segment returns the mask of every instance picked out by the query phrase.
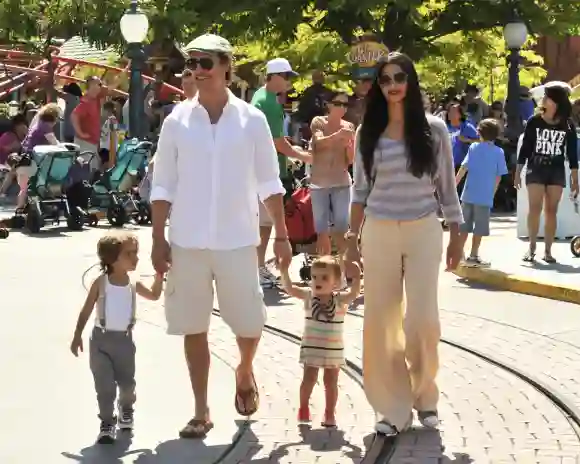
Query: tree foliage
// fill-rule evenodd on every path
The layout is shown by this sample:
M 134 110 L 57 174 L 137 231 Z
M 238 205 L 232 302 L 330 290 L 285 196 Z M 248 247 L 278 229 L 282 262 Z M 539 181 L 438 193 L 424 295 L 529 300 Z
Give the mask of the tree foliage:
M 484 89 L 483 97 L 488 100 L 503 100 L 507 93 L 508 69 L 506 60 L 507 52 L 500 29 L 494 29 L 487 31 L 481 31 L 473 33 L 454 33 L 439 39 L 436 44 L 440 53 L 426 56 L 417 63 L 417 69 L 421 76 L 422 85 L 435 95 L 442 95 L 447 88 L 452 87 L 462 88 L 466 83 L 473 83 Z M 546 71 L 542 67 L 543 59 L 533 51 L 534 41 L 530 39 L 522 51 L 523 61 L 521 68 L 520 77 L 521 84 L 530 87 L 538 85 L 546 75 Z
M 576 32 L 580 24 L 580 3 L 576 0 L 488 0 L 297 0 L 264 0 L 251 5 L 253 9 L 225 20 L 222 27 L 232 33 L 238 29 L 250 31 L 253 24 L 263 24 L 258 30 L 266 37 L 273 35 L 284 39 L 291 37 L 300 22 L 309 21 L 315 30 L 335 32 L 350 45 L 361 32 L 374 32 L 391 49 L 401 49 L 412 57 L 417 58 L 437 51 L 438 39 L 459 31 L 470 32 L 485 30 L 501 26 L 517 16 L 525 21 L 533 34 L 559 34 Z
M 526 21 L 532 34 L 559 34 L 576 32 L 580 24 L 580 2 L 575 0 L 449 0 L 213 0 L 140 0 L 139 5 L 148 15 L 151 25 L 151 41 L 170 38 L 179 41 L 187 41 L 195 34 L 208 30 L 220 32 L 229 38 L 245 40 L 261 38 L 271 42 L 282 42 L 296 38 L 300 24 L 309 23 L 313 31 L 335 33 L 347 44 L 351 44 L 357 35 L 364 31 L 376 33 L 389 48 L 403 50 L 415 58 L 436 52 L 440 44 L 439 39 L 459 31 L 475 32 L 500 26 L 517 16 Z M 119 28 L 120 18 L 129 4 L 129 0 L 0 0 L 0 39 L 13 41 L 48 35 L 65 38 L 81 35 L 101 45 L 119 45 L 123 43 Z

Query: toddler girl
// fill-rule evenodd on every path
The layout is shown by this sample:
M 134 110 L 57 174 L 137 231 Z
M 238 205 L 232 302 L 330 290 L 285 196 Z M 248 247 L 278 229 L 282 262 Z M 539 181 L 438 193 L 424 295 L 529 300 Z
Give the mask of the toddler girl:
M 300 405 L 297 419 L 301 422 L 310 422 L 309 401 L 314 387 L 317 382 L 319 368 L 324 370 L 323 378 L 325 389 L 326 406 L 322 427 L 336 427 L 335 409 L 338 397 L 338 376 L 344 361 L 343 322 L 349 305 L 360 294 L 360 269 L 357 264 L 350 264 L 349 274 L 353 277 L 350 290 L 342 292 L 336 291 L 342 280 L 342 274 L 339 261 L 330 256 L 322 256 L 314 261 L 311 266 L 311 288 L 303 288 L 293 285 L 288 274 L 288 267 L 281 269 L 282 286 L 289 295 L 303 300 L 305 312 L 305 323 L 300 352 L 300 361 L 304 366 L 303 378 L 300 389 Z
M 121 429 L 133 429 L 133 407 L 135 400 L 135 347 L 132 335 L 132 329 L 136 320 L 136 294 L 150 300 L 158 300 L 162 292 L 163 274 L 157 274 L 151 288 L 131 280 L 129 273 L 135 270 L 138 263 L 138 240 L 134 235 L 126 233 L 108 234 L 99 240 L 97 250 L 102 274 L 95 279 L 91 286 L 79 316 L 70 349 L 75 356 L 83 349 L 82 332 L 94 308 L 96 307 L 95 324 L 89 342 L 89 361 L 95 384 L 101 424 L 97 442 L 103 444 L 112 444 L 115 439 L 116 425 Z M 118 420 L 115 416 L 114 411 L 117 388 L 119 389 L 118 410 Z

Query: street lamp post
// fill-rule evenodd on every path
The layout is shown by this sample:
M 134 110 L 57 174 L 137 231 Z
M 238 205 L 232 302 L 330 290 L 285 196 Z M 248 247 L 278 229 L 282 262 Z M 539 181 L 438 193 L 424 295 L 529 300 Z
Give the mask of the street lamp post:
M 144 103 L 144 98 L 142 78 L 142 71 L 144 67 L 146 59 L 143 47 L 143 42 L 148 34 L 149 22 L 147 16 L 137 7 L 137 0 L 131 0 L 130 8 L 122 17 L 120 23 L 121 32 L 128 45 L 127 56 L 131 60 L 129 88 L 129 137 L 143 138 Z
M 520 89 L 519 68 L 521 60 L 520 50 L 527 40 L 527 27 L 523 22 L 517 21 L 507 23 L 504 29 L 504 37 L 509 53 L 507 60 L 509 65 L 508 82 L 508 88 L 506 105 L 507 121 L 506 136 L 513 144 L 517 144 L 518 139 L 523 131 L 523 124 L 520 112 Z

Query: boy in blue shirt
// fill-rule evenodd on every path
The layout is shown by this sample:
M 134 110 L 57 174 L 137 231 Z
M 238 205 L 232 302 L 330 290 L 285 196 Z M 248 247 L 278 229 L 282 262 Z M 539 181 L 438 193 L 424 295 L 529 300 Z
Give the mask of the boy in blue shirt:
M 496 191 L 502 176 L 508 173 L 503 149 L 493 144 L 500 134 L 500 127 L 494 119 L 485 119 L 478 125 L 478 132 L 482 140 L 472 144 L 456 175 L 457 185 L 467 173 L 467 177 L 461 198 L 464 222 L 460 227 L 460 237 L 464 246 L 469 234 L 473 233 L 470 256 L 463 262 L 468 266 L 489 266 L 489 264 L 482 261 L 479 256 L 479 250 L 482 238 L 490 235 L 490 215 Z

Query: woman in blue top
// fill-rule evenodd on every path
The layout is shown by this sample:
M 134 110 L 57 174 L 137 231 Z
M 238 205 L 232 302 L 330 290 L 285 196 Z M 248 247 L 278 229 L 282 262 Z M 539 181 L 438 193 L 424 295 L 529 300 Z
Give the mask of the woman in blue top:
M 467 153 L 470 144 L 474 142 L 478 141 L 478 135 L 475 127 L 467 118 L 459 102 L 455 101 L 449 105 L 446 115 L 446 121 L 449 132 L 451 136 L 454 164 L 456 173 Z

